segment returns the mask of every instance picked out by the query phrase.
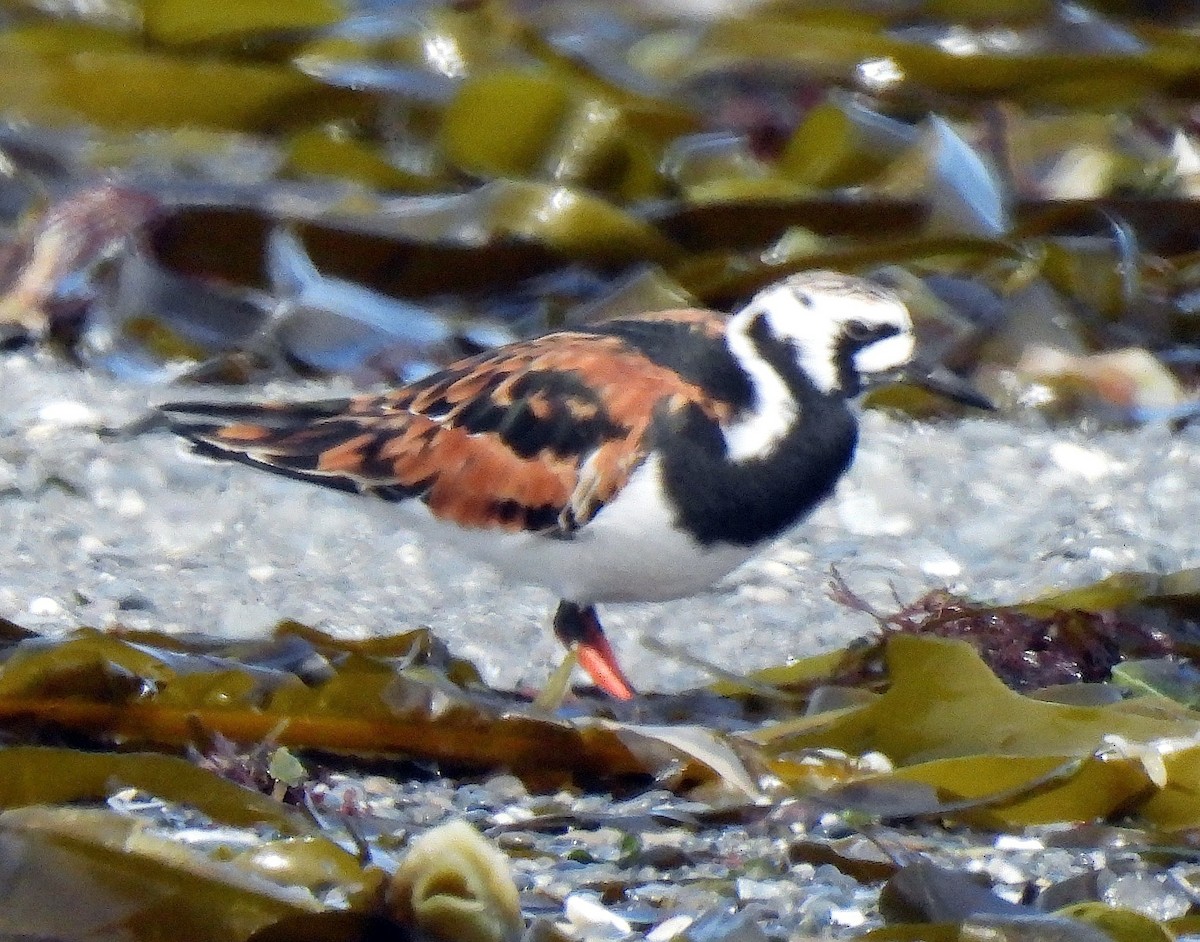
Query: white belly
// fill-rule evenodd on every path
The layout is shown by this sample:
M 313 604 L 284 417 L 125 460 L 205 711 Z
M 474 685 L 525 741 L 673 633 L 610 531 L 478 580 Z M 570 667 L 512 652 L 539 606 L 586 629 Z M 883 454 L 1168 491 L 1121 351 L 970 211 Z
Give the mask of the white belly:
M 754 552 L 754 548 L 718 544 L 705 548 L 675 527 L 675 516 L 663 493 L 658 458 L 652 457 L 637 469 L 624 489 L 571 539 L 556 539 L 530 534 L 463 530 L 438 521 L 423 504 L 413 500 L 400 505 L 406 522 L 501 570 L 516 581 L 544 586 L 565 599 L 581 603 L 665 600 L 690 595 L 706 588 L 741 564 Z

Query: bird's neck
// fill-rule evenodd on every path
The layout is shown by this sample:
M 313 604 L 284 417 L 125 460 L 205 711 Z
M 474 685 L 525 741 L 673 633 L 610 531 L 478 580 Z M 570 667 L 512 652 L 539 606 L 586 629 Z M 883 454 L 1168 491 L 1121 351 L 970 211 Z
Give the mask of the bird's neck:
M 803 517 L 828 494 L 851 460 L 858 435 L 854 418 L 839 390 L 823 390 L 797 362 L 795 351 L 785 342 L 749 323 L 744 330 L 728 332 L 728 346 L 753 391 L 747 404 L 721 425 L 695 411 L 679 420 L 681 424 L 663 449 L 664 484 L 674 497 L 683 521 L 702 543 L 724 542 L 748 545 L 776 536 Z
M 767 457 L 802 418 L 802 409 L 821 408 L 813 399 L 843 398 L 842 387 L 846 378 L 829 341 L 817 336 L 806 338 L 799 349 L 774 334 L 767 317 L 755 311 L 744 311 L 731 319 L 727 331 L 727 347 L 746 377 L 752 390 L 749 405 L 739 410 L 723 427 L 729 459 L 734 462 L 755 461 Z

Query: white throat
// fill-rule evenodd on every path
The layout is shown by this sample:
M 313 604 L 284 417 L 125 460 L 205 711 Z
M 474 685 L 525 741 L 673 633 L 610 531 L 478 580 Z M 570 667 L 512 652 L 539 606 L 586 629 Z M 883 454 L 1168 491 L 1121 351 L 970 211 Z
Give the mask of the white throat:
M 799 417 L 799 405 L 779 374 L 762 358 L 747 334 L 747 328 L 757 312 L 745 311 L 732 318 L 727 327 L 726 337 L 729 350 L 749 377 L 753 395 L 751 405 L 724 429 L 728 458 L 735 462 L 749 461 L 767 456 L 792 428 Z

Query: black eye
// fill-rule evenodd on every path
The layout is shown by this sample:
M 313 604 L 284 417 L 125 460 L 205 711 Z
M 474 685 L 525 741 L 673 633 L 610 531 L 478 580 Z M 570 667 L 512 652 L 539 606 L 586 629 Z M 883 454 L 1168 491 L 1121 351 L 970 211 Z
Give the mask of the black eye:
M 883 339 L 899 334 L 901 331 L 899 327 L 893 324 L 884 324 L 855 321 L 849 321 L 843 325 L 843 335 L 851 345 L 860 348 Z
M 858 344 L 866 344 L 887 335 L 886 327 L 881 334 L 882 325 L 872 324 L 856 321 L 849 321 L 844 325 L 843 332 L 847 339 Z

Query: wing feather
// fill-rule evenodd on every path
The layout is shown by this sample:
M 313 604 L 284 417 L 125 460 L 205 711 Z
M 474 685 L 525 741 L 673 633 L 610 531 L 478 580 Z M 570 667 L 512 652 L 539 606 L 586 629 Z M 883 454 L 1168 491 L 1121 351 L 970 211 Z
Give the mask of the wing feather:
M 653 446 L 652 425 L 658 412 L 696 404 L 715 420 L 727 419 L 731 406 L 620 337 L 602 329 L 565 332 L 507 346 L 469 358 L 427 378 L 382 394 L 301 404 L 170 403 L 161 407 L 174 431 L 190 439 L 201 452 L 338 489 L 372 494 L 390 500 L 421 499 L 436 516 L 469 527 L 568 534 L 588 522 L 622 487 Z M 721 328 L 718 314 L 684 311 L 646 317 L 644 322 L 711 341 Z

